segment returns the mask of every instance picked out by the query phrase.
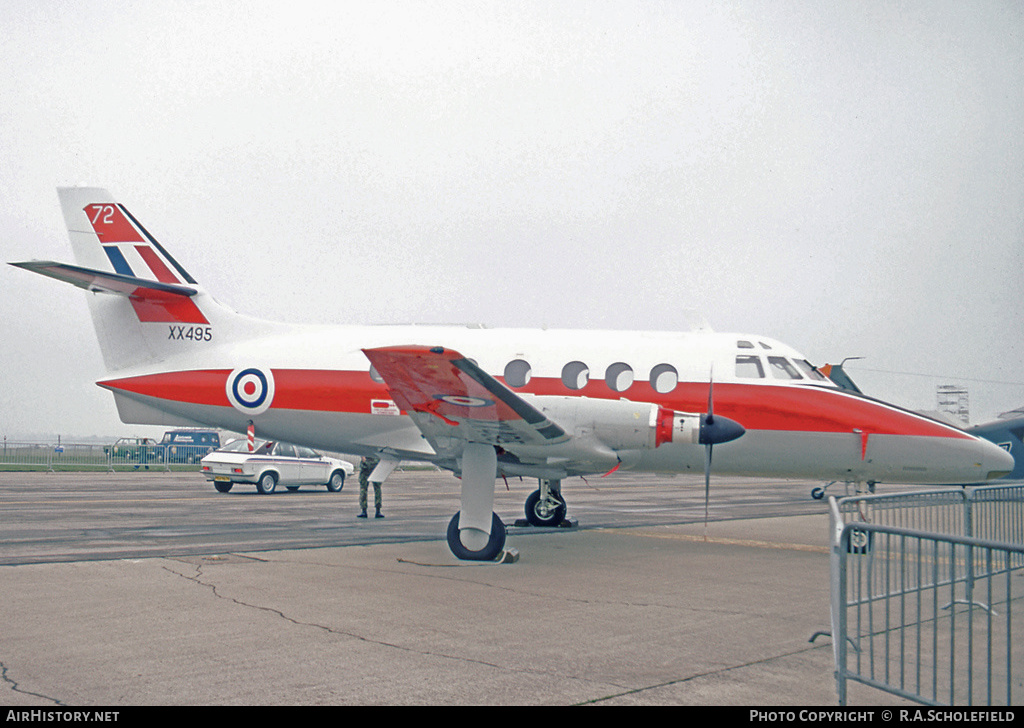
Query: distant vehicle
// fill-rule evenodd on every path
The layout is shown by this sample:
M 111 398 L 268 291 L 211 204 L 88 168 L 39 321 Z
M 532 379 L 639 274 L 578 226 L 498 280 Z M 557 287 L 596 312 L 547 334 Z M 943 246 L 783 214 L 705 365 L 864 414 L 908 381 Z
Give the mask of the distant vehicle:
M 131 437 L 121 437 L 112 445 L 105 449 L 105 454 L 111 455 L 115 460 L 123 462 L 136 462 L 136 468 L 140 464 L 146 465 L 150 462 L 159 462 L 162 457 L 162 450 L 153 438 Z
M 213 482 L 218 492 L 227 493 L 237 483 L 255 484 L 259 493 L 266 494 L 273 493 L 279 483 L 293 491 L 304 485 L 325 485 L 330 492 L 341 491 L 346 478 L 354 473 L 354 466 L 349 462 L 325 456 L 307 447 L 280 442 L 269 441 L 258 444 L 253 452 L 249 452 L 247 439 L 238 439 L 201 459 L 203 475 Z
M 220 447 L 220 439 L 218 431 L 204 430 L 182 429 L 184 430 L 173 430 L 165 432 L 160 444 L 165 448 L 165 458 L 166 462 L 189 463 L 199 462 L 202 458 Z

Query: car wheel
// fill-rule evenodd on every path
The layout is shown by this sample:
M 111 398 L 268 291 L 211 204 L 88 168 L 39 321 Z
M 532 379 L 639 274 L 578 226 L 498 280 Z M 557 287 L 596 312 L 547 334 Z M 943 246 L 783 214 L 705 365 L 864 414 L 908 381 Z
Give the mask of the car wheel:
M 331 492 L 338 492 L 342 490 L 345 478 L 345 473 L 342 471 L 334 471 L 331 475 L 330 479 L 327 484 L 327 489 Z
M 275 491 L 277 483 L 277 477 L 275 473 L 269 471 L 262 474 L 257 484 L 257 489 L 260 494 L 270 494 Z

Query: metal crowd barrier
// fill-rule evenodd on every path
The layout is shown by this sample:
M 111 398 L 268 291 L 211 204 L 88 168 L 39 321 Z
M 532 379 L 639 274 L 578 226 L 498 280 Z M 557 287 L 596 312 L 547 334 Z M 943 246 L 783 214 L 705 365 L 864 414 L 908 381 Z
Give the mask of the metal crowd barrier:
M 0 447 L 0 466 L 41 468 L 51 472 L 61 469 L 76 470 L 90 468 L 99 468 L 113 472 L 117 469 L 147 469 L 170 470 L 170 465 L 165 446 L 159 445 L 118 448 L 112 445 L 94 444 L 71 444 L 67 443 L 47 444 L 24 442 L 9 442 L 5 440 Z
M 1012 704 L 1024 667 L 1013 649 L 1013 621 L 1023 612 L 1024 576 L 1019 571 L 1024 564 L 1024 485 L 961 488 L 890 495 L 830 498 L 832 635 L 839 702 L 846 705 L 848 681 L 853 680 L 926 705 Z

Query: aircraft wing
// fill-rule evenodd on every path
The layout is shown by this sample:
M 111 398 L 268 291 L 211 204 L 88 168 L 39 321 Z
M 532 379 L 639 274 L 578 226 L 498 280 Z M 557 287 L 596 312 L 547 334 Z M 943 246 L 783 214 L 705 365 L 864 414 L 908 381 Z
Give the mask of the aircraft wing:
M 559 444 L 569 439 L 567 433 L 539 410 L 457 351 L 440 347 L 399 346 L 363 350 L 389 388 L 396 404 L 408 413 L 435 448 L 445 439 L 490 444 L 500 447 L 519 445 L 541 446 Z

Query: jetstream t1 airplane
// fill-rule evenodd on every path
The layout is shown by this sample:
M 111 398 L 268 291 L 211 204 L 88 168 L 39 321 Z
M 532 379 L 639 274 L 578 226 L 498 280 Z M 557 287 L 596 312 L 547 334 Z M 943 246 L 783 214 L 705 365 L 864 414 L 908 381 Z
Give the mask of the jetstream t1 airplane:
M 996 445 L 939 422 L 838 387 L 789 347 L 766 337 L 741 334 L 497 329 L 431 326 L 291 326 L 238 315 L 215 300 L 124 207 L 103 189 L 77 187 L 58 190 L 77 265 L 37 261 L 12 264 L 86 289 L 108 376 L 97 383 L 113 393 L 122 422 L 134 424 L 203 425 L 244 432 L 252 421 L 260 436 L 381 459 L 370 480 L 382 482 L 401 460 L 430 461 L 461 476 L 461 508 L 450 521 L 447 538 L 452 552 L 461 559 L 493 559 L 504 547 L 506 528 L 492 511 L 496 479 L 505 476 L 535 477 L 541 485 L 526 499 L 527 518 L 536 525 L 557 525 L 567 510 L 560 483 L 568 477 L 625 470 L 656 472 L 704 472 L 706 496 L 713 446 L 715 472 L 736 475 L 933 484 L 976 482 L 1001 476 L 1014 468 L 1013 457 Z

